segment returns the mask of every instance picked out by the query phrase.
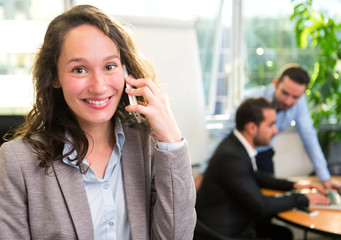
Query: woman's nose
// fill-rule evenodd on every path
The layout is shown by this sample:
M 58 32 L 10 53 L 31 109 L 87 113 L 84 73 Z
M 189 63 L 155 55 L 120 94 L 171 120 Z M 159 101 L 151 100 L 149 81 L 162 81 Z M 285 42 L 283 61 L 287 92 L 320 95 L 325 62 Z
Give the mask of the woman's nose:
M 106 91 L 107 90 L 105 82 L 105 78 L 99 73 L 94 73 L 91 78 L 90 81 L 89 91 L 93 93 L 100 94 Z

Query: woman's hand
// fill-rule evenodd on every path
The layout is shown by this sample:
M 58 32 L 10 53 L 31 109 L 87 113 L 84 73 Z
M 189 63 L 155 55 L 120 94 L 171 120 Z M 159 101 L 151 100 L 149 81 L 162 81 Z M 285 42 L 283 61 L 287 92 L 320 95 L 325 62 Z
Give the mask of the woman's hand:
M 137 96 L 142 96 L 146 99 L 147 103 L 138 102 L 138 105 L 130 105 L 125 108 L 129 112 L 137 112 L 146 116 L 152 128 L 157 139 L 161 142 L 171 143 L 178 142 L 182 141 L 182 136 L 180 131 L 177 125 L 174 117 L 171 111 L 168 100 L 167 95 L 163 90 L 159 89 L 151 79 L 147 78 L 132 80 L 134 79 L 130 76 L 126 78 L 126 82 L 133 86 L 137 89 L 130 88 L 126 88 L 126 93 L 130 95 Z

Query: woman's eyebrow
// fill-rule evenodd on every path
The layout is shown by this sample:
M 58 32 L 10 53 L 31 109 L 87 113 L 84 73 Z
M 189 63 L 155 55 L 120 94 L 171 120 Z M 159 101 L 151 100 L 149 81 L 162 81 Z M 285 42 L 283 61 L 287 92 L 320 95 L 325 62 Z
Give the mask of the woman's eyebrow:
M 114 59 L 118 58 L 119 60 L 119 56 L 115 54 L 114 54 L 112 55 L 111 55 L 105 58 L 105 60 Z
M 70 59 L 67 63 L 68 64 L 72 62 L 86 62 L 87 60 L 85 58 L 78 57 Z M 118 59 L 119 59 L 118 55 L 114 54 L 109 56 L 108 56 L 104 58 L 105 60 Z

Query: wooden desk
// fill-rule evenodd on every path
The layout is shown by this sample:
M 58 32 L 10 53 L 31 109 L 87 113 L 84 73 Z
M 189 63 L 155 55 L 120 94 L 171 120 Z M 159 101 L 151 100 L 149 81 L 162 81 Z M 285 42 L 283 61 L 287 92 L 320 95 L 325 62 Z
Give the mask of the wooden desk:
M 341 238 L 341 211 L 334 210 L 310 209 L 311 210 L 317 211 L 320 213 L 316 216 L 309 216 L 308 214 L 300 212 L 301 211 L 292 210 L 279 213 L 276 217 L 278 219 L 295 226 L 304 229 L 305 231 L 309 231 L 317 233 L 334 238 Z M 306 180 L 317 181 L 316 177 L 298 177 L 291 180 Z M 265 190 L 263 192 L 264 195 L 273 195 L 280 192 L 279 191 Z M 332 177 L 340 181 L 341 181 L 341 177 L 339 176 L 337 177 Z

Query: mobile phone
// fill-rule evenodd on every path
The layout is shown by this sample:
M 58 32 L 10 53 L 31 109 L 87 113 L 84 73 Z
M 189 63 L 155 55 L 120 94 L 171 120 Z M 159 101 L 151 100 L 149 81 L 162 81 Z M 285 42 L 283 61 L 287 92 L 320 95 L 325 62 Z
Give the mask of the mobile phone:
M 312 211 L 307 208 L 295 208 L 293 209 L 302 213 L 307 214 L 312 217 L 314 217 L 318 215 L 320 213 L 317 211 Z
M 133 96 L 128 94 L 129 104 L 132 105 L 137 105 L 137 100 L 136 96 Z M 140 114 L 136 112 L 133 112 L 133 114 L 136 119 L 138 123 L 141 123 L 142 122 Z M 124 78 L 126 79 L 128 77 L 128 73 L 126 68 L 124 64 L 122 67 L 124 72 Z M 131 85 L 125 82 L 127 88 L 134 88 Z

